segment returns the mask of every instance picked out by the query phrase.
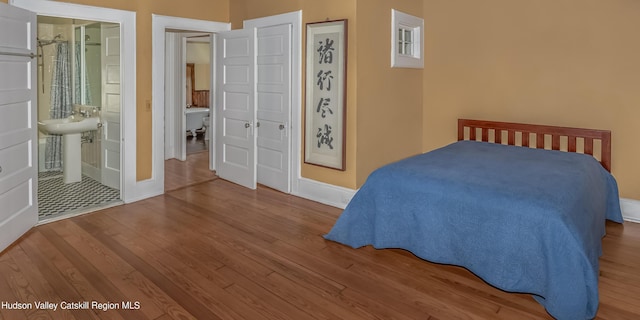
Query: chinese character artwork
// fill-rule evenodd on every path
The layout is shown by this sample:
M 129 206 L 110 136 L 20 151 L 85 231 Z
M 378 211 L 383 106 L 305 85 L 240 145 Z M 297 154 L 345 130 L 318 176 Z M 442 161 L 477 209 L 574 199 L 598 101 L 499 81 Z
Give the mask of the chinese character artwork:
M 307 111 L 305 146 L 305 162 L 324 166 L 335 169 L 344 170 L 345 159 L 344 154 L 344 129 L 345 63 L 346 45 L 345 41 L 346 25 L 346 20 L 333 21 L 307 24 L 307 92 L 306 113 Z

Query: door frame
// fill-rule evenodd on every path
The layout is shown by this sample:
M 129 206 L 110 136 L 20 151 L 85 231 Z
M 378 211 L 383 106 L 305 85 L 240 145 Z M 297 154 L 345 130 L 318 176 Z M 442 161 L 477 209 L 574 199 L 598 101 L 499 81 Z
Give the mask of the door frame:
M 165 153 L 164 160 L 175 159 L 185 161 L 187 156 L 186 151 L 186 140 L 187 136 L 186 131 L 182 129 L 186 126 L 186 115 L 184 110 L 178 106 L 186 106 L 186 101 L 188 94 L 185 89 L 186 87 L 185 78 L 181 75 L 185 74 L 185 70 L 189 53 L 188 47 L 189 43 L 206 43 L 211 44 L 213 39 L 212 33 L 178 31 L 180 32 L 166 31 L 165 46 L 165 111 L 165 120 L 168 115 L 172 115 L 173 121 L 165 121 L 164 130 Z M 211 84 L 209 90 L 213 89 Z
M 165 49 L 166 43 L 165 32 L 168 30 L 181 30 L 197 32 L 213 33 L 231 30 L 231 23 L 226 23 L 152 14 L 152 20 L 152 103 L 152 148 L 152 176 L 147 182 L 146 189 L 146 193 L 151 196 L 159 195 L 164 193 L 164 187 L 165 123 L 165 69 L 166 65 L 165 60 Z M 210 91 L 214 92 L 214 84 L 212 81 Z
M 21 8 L 31 11 L 39 15 L 116 23 L 120 24 L 121 44 L 121 104 L 122 108 L 121 117 L 121 170 L 120 189 L 121 199 L 126 203 L 133 202 L 140 199 L 140 186 L 136 179 L 136 154 L 137 150 L 136 137 L 136 30 L 136 16 L 135 12 L 61 2 L 44 0 L 9 0 L 9 4 Z

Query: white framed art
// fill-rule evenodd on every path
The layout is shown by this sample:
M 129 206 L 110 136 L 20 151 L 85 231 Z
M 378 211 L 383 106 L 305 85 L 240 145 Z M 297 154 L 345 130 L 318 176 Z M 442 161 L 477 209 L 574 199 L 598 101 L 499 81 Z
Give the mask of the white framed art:
M 345 170 L 346 157 L 345 152 L 346 86 L 347 19 L 330 21 L 308 23 L 306 31 L 306 103 L 305 110 L 306 114 L 305 125 L 305 163 L 317 165 L 339 170 Z

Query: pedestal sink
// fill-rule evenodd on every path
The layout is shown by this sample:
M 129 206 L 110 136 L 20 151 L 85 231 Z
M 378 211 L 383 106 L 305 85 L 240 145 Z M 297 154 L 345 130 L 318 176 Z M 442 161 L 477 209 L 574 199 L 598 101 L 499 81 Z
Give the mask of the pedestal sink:
M 44 120 L 38 121 L 38 127 L 40 131 L 46 134 L 59 134 L 63 136 L 63 179 L 64 183 L 81 182 L 81 133 L 87 131 L 96 130 L 101 126 L 99 117 L 84 117 L 73 115 L 68 118 Z

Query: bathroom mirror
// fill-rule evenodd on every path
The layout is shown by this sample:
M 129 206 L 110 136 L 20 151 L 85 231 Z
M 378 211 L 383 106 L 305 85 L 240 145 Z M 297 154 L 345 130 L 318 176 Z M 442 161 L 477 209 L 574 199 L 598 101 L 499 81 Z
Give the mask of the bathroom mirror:
M 90 23 L 88 24 L 78 25 L 74 27 L 74 36 L 73 59 L 74 63 L 73 70 L 73 81 L 74 85 L 73 100 L 75 104 L 96 106 L 99 110 L 102 104 L 101 98 L 102 94 L 102 83 L 101 41 L 101 23 Z

